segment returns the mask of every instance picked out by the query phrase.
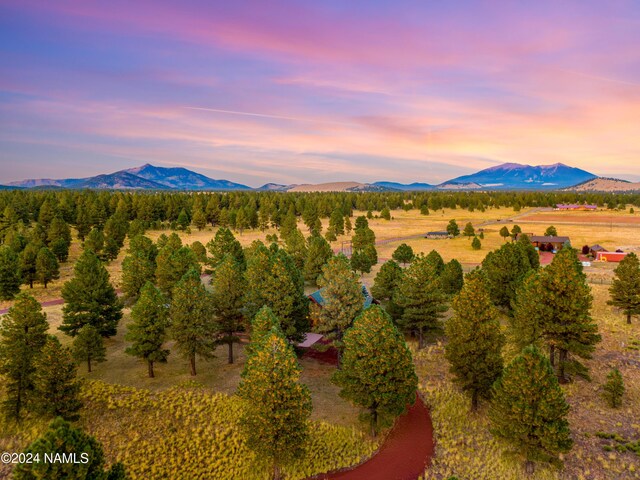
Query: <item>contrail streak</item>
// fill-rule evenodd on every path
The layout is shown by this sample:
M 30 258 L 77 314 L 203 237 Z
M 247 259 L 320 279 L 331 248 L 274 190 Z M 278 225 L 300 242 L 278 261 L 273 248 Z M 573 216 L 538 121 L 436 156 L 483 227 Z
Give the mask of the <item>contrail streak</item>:
M 570 69 L 558 68 L 560 71 L 596 80 L 600 80 L 608 82 L 616 83 L 640 87 L 640 83 L 613 78 L 589 74 L 578 71 L 572 70 Z
M 248 112 L 228 110 L 210 108 L 185 106 L 183 108 L 192 110 L 207 111 L 226 114 L 246 116 L 274 119 L 285 120 L 308 123 L 314 123 L 339 125 L 356 127 L 360 125 L 351 123 L 331 121 L 308 119 L 303 118 L 286 116 Z

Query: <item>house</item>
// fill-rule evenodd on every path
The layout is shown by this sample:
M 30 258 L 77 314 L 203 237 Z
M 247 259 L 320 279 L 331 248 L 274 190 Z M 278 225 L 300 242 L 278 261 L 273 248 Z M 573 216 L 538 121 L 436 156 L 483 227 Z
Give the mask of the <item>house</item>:
M 596 260 L 606 262 L 620 262 L 627 254 L 627 252 L 601 252 L 603 251 L 597 253 Z
M 450 238 L 450 234 L 446 231 L 432 231 L 434 232 L 429 232 L 428 231 L 424 238 L 431 239 L 443 239 Z
M 557 204 L 555 208 L 557 210 L 562 210 L 583 211 L 593 211 L 597 210 L 597 205 L 577 204 Z
M 363 308 L 367 308 L 372 304 L 378 304 L 379 302 L 373 298 L 366 287 L 367 286 L 362 285 L 363 303 Z M 321 289 L 314 292 L 308 296 L 309 300 L 314 304 L 320 307 L 320 308 L 324 306 L 325 300 L 322 296 L 322 289 Z
M 566 243 L 570 243 L 569 237 L 563 236 L 539 236 L 533 235 L 528 237 L 533 246 L 537 248 L 542 251 L 552 251 L 561 249 Z
M 589 253 L 595 257 L 597 257 L 597 254 L 600 252 L 607 252 L 607 250 L 603 247 L 597 244 L 595 244 L 589 248 Z

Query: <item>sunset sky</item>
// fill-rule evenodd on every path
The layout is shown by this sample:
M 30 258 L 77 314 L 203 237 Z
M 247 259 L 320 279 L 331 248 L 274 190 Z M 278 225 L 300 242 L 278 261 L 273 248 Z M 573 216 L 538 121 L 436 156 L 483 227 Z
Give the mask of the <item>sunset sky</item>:
M 352 180 L 367 182 L 381 180 L 436 183 L 504 162 L 536 164 L 566 163 L 601 175 L 640 180 L 640 1 L 507 2 L 503 1 L 280 1 L 46 0 L 0 1 L 0 183 L 27 178 L 84 177 L 150 163 L 161 166 L 183 166 L 212 177 L 258 186 L 266 182 L 295 183 Z

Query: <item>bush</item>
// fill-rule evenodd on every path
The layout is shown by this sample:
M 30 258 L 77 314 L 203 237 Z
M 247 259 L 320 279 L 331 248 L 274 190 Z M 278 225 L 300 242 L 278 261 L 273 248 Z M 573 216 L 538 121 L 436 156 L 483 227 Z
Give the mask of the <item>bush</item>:
M 620 408 L 622 401 L 622 397 L 625 391 L 624 382 L 621 374 L 617 368 L 614 368 L 608 373 L 606 382 L 603 386 L 604 391 L 603 396 L 611 408 Z

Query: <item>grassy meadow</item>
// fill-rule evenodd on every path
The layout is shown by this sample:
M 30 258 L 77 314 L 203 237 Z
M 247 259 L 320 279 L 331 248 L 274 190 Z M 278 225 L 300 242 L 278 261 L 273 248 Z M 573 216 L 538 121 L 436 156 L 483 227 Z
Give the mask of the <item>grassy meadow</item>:
M 104 444 L 109 462 L 120 460 L 131 467 L 132 478 L 153 478 L 166 475 L 177 465 L 185 465 L 186 478 L 196 478 L 197 474 L 226 478 L 263 478 L 253 473 L 259 468 L 237 433 L 238 400 L 234 395 L 244 363 L 244 344 L 235 344 L 236 364 L 227 365 L 226 346 L 219 347 L 216 358 L 208 362 L 198 360 L 198 376 L 191 378 L 187 362 L 173 350 L 166 364 L 156 364 L 156 378 L 148 378 L 145 363 L 125 353 L 125 332 L 131 316 L 126 308 L 116 336 L 106 340 L 107 362 L 94 365 L 94 372 L 87 374 L 85 365 L 79 366 L 85 404 L 81 424 Z M 627 325 L 622 315 L 606 304 L 608 297 L 607 285 L 591 285 L 595 299 L 593 313 L 603 339 L 588 364 L 594 381 L 590 383 L 582 380 L 563 386 L 571 406 L 570 421 L 575 446 L 565 457 L 564 471 L 539 468 L 533 478 L 600 479 L 640 478 L 640 455 L 615 450 L 615 441 L 599 438 L 598 433 L 615 434 L 627 441 L 640 440 L 640 320 Z M 419 352 L 411 338 L 421 389 L 431 410 L 436 440 L 436 453 L 432 466 L 425 471 L 424 479 L 446 479 L 454 475 L 461 479 L 522 479 L 523 471 L 513 458 L 502 455 L 503 446 L 494 440 L 487 429 L 486 404 L 474 415 L 469 413 L 470 401 L 452 385 L 441 340 Z M 416 211 L 394 211 L 392 221 L 375 218 L 368 222 L 376 234 L 380 263 L 361 279 L 370 286 L 383 261 L 389 259 L 400 242 L 410 244 L 416 253 L 437 250 L 446 261 L 455 258 L 469 268 L 480 263 L 486 254 L 505 242 L 498 232 L 502 225 L 519 224 L 525 233 L 542 234 L 551 223 L 519 223 L 517 219 L 529 212 L 503 208 L 484 211 L 444 210 L 425 216 Z M 334 367 L 303 357 L 301 381 L 308 385 L 313 396 L 312 441 L 309 453 L 298 469 L 289 471 L 290 478 L 298 478 L 359 462 L 375 451 L 379 443 L 368 437 L 357 418 L 358 410 L 338 396 L 338 388 L 329 381 Z M 556 225 L 559 235 L 569 236 L 574 247 L 598 243 L 609 249 L 640 246 L 640 229 L 632 225 L 597 227 L 582 223 Z M 481 250 L 472 250 L 468 237 L 440 240 L 412 238 L 433 230 L 443 230 L 453 217 L 462 231 L 467 221 L 484 230 Z M 62 284 L 73 275 L 72 266 L 82 250 L 78 240 L 74 238 L 68 262 L 61 266 L 61 278 L 44 289 L 38 284 L 29 292 L 42 302 L 59 298 Z M 44 428 L 44 422 L 35 419 L 19 431 L 8 426 L 0 437 L 0 450 L 20 450 Z M 621 370 L 627 389 L 621 409 L 610 409 L 600 395 L 608 371 L 614 366 Z M 57 330 L 62 320 L 62 305 L 44 307 L 52 332 L 68 345 L 72 340 Z M 178 233 L 186 245 L 198 240 L 205 245 L 215 234 L 216 229 L 209 228 Z M 610 278 L 615 264 L 595 264 L 585 270 L 592 279 Z M 126 254 L 126 243 L 118 258 L 107 265 L 114 285 L 119 288 L 122 260 Z M 235 232 L 244 247 L 276 230 Z M 350 238 L 346 234 L 331 244 L 335 250 Z M 173 452 L 166 458 L 152 461 L 148 459 L 163 451 Z M 199 471 L 193 460 L 204 456 L 209 459 Z M 328 447 L 341 443 L 346 447 L 337 454 Z M 318 459 L 334 455 L 336 462 L 329 464 Z M 164 231 L 151 231 L 146 234 L 154 240 Z M 613 212 L 623 219 L 629 212 Z M 0 308 L 10 307 L 11 302 L 2 302 Z M 303 224 L 298 225 L 307 236 L 308 232 Z M 219 472 L 233 472 L 227 477 Z

